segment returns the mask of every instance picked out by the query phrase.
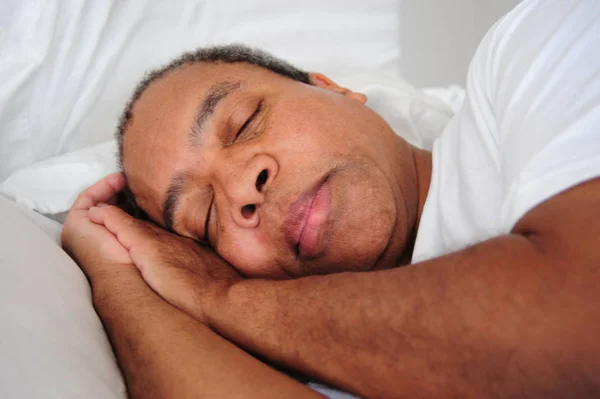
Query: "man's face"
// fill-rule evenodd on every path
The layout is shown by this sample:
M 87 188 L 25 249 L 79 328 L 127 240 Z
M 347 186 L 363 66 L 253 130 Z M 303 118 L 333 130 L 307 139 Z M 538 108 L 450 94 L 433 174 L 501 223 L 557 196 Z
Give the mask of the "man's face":
M 381 118 L 359 101 L 333 91 L 301 83 L 256 66 L 245 64 L 203 64 L 185 65 L 151 84 L 134 106 L 132 119 L 124 138 L 124 169 L 137 203 L 155 221 L 179 234 L 211 245 L 218 254 L 247 276 L 278 278 L 395 266 L 409 240 L 414 221 L 412 197 L 414 191 L 414 167 L 408 144 L 398 138 Z

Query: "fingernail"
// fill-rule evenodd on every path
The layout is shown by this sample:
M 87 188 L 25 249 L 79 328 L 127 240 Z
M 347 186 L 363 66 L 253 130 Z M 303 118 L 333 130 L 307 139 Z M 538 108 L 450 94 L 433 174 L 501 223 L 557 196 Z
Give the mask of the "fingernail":
M 98 203 L 96 206 L 99 208 L 104 208 L 109 206 L 108 204 L 104 203 Z

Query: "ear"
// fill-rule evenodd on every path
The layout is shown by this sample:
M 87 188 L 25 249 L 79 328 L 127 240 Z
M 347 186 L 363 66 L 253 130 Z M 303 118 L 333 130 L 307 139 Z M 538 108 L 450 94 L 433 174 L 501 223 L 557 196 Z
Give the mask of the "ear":
M 321 88 L 333 91 L 341 94 L 347 97 L 355 100 L 363 104 L 367 103 L 367 96 L 364 94 L 352 91 L 346 88 L 340 86 L 326 76 L 320 73 L 309 73 L 309 81 L 311 85 Z

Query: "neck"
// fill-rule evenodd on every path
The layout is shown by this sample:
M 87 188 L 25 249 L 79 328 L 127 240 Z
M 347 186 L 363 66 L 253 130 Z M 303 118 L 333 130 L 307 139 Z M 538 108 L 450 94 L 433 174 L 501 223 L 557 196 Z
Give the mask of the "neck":
M 412 147 L 413 160 L 416 174 L 417 192 L 417 212 L 415 226 L 415 235 L 419 228 L 421 217 L 430 186 L 432 173 L 432 153 L 428 151 Z
M 410 202 L 406 202 L 412 210 L 412 212 L 407 212 L 408 219 L 408 235 L 404 244 L 404 251 L 401 257 L 398 261 L 398 264 L 403 265 L 409 264 L 411 261 L 417 234 L 419 228 L 421 217 L 430 186 L 432 170 L 432 156 L 430 152 L 410 145 L 410 151 L 414 168 L 414 174 L 415 178 L 414 183 L 416 186 L 415 195 L 412 199 L 404 198 Z

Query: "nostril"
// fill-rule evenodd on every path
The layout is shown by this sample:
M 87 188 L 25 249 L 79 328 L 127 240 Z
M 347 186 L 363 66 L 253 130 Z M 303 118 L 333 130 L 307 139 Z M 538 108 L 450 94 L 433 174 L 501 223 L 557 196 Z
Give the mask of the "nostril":
M 254 214 L 256 210 L 256 206 L 253 204 L 249 204 L 251 205 L 246 205 L 242 207 L 242 216 L 246 219 L 247 219 L 251 218 Z
M 268 171 L 265 169 L 261 171 L 257 178 L 256 183 L 256 188 L 260 193 L 262 189 L 268 178 Z

